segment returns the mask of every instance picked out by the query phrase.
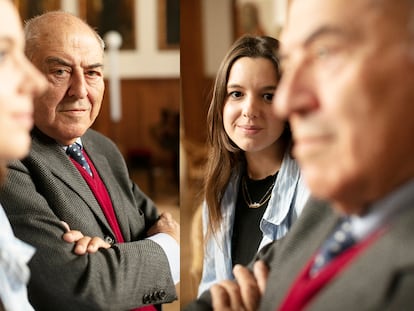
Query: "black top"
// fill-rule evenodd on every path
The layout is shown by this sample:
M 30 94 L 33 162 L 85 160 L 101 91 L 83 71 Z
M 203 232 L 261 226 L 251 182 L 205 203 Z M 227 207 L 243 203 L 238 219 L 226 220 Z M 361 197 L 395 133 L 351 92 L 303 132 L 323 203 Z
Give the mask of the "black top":
M 262 239 L 262 233 L 260 229 L 260 222 L 267 207 L 269 200 L 259 207 L 255 208 L 249 208 L 248 203 L 258 202 L 262 202 L 264 198 L 271 194 L 277 173 L 260 180 L 254 180 L 247 177 L 249 176 L 243 176 L 240 183 L 238 197 L 236 205 L 236 210 L 232 236 L 232 265 L 239 264 L 245 265 L 249 263 L 257 252 L 259 244 Z M 247 187 L 244 189 L 245 193 L 243 192 L 244 182 Z

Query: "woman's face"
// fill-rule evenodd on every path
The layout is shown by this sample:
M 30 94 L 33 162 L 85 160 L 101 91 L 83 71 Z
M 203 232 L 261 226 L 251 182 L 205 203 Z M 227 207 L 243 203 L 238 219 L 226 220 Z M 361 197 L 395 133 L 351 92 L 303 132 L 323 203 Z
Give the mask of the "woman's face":
M 30 147 L 30 130 L 33 124 L 33 110 L 32 103 L 33 97 L 43 91 L 46 87 L 46 83 L 45 79 L 24 56 L 24 39 L 20 19 L 15 9 L 10 1 L 0 0 L 0 159 L 5 160 L 20 158 L 26 155 Z
M 278 83 L 276 70 L 272 62 L 265 58 L 260 58 L 242 57 L 235 62 L 231 68 L 227 84 L 227 93 L 223 110 L 223 118 L 224 128 L 227 134 L 230 138 L 239 148 L 248 153 L 260 152 L 271 149 L 284 131 L 285 122 L 276 116 L 274 106 L 272 99 Z

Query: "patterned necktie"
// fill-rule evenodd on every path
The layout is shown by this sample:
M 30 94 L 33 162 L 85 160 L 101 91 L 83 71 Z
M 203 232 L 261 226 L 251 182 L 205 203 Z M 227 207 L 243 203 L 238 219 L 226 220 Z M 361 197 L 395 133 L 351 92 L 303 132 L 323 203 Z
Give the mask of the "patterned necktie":
M 73 144 L 68 146 L 66 152 L 69 156 L 82 166 L 89 174 L 91 176 L 92 176 L 92 172 L 88 163 L 83 155 L 81 150 L 82 146 L 76 143 Z
M 355 240 L 352 235 L 350 227 L 350 223 L 349 218 L 344 218 L 337 226 L 331 236 L 327 239 L 319 250 L 310 271 L 310 275 L 312 276 L 316 275 L 319 271 L 333 259 L 354 244 L 355 244 Z

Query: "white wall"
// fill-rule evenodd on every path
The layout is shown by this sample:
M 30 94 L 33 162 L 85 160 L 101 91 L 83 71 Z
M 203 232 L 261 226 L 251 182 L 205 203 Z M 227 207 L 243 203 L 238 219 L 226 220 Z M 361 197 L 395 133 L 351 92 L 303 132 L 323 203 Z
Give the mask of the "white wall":
M 233 29 L 233 21 L 232 0 L 203 0 L 202 3 L 203 33 L 204 43 L 203 41 L 204 49 L 204 66 L 205 74 L 209 77 L 214 77 L 225 54 L 232 43 L 234 38 Z
M 120 57 L 119 62 L 120 66 L 119 70 L 121 78 L 178 78 L 180 73 L 179 50 L 158 50 L 158 43 L 157 0 L 135 0 L 135 10 L 134 14 L 136 23 L 135 27 L 136 43 L 136 50 L 131 51 L 120 51 Z M 61 6 L 63 10 L 78 14 L 78 2 L 71 0 L 61 0 Z M 107 74 L 107 62 L 105 62 L 105 74 Z
M 205 72 L 208 77 L 213 77 L 215 76 L 221 61 L 234 40 L 233 27 L 234 19 L 233 15 L 232 0 L 202 0 L 203 35 L 204 39 L 204 64 Z M 259 6 L 261 17 L 267 21 L 268 32 L 273 35 L 277 27 L 282 25 L 285 21 L 286 6 L 287 0 L 254 0 Z M 253 0 L 237 0 L 240 3 Z

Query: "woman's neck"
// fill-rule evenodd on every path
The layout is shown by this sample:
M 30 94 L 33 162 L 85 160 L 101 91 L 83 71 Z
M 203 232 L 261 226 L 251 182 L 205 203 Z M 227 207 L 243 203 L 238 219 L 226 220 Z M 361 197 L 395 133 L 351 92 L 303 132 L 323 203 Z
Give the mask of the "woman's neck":
M 258 180 L 263 179 L 278 172 L 281 166 L 286 148 L 278 148 L 276 145 L 274 148 L 270 148 L 257 152 L 245 152 L 245 154 L 247 165 L 247 173 L 249 178 Z

